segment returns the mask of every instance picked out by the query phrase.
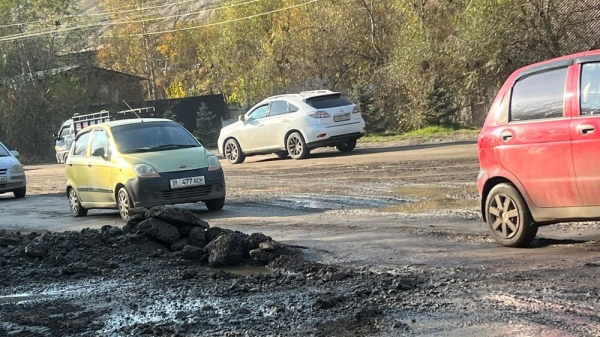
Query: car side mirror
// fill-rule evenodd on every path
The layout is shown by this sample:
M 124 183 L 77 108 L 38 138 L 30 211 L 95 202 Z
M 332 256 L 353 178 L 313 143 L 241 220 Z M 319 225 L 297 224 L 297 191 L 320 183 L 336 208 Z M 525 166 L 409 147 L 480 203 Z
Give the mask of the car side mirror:
M 97 149 L 93 151 L 92 156 L 95 157 L 100 157 L 104 158 L 106 157 L 106 153 L 104 149 L 105 148 L 97 148 Z
M 239 121 L 244 122 L 246 121 L 246 119 L 244 115 L 240 115 L 238 118 Z
M 63 137 L 59 136 L 60 135 L 53 134 L 53 138 L 57 141 L 59 141 L 63 140 Z
M 11 151 L 10 150 L 10 154 L 15 157 L 18 157 L 19 156 L 19 152 L 15 150 Z

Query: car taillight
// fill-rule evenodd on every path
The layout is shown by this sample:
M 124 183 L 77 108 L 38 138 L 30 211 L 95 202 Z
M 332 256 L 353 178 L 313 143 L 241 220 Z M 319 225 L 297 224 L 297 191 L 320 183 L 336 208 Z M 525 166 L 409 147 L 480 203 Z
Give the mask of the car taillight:
M 352 111 L 353 114 L 358 113 L 360 113 L 360 109 L 358 105 L 355 105 L 355 106 Z
M 310 112 L 309 111 L 308 116 L 315 118 L 327 118 L 331 117 L 331 115 L 324 111 L 313 111 L 315 112 Z

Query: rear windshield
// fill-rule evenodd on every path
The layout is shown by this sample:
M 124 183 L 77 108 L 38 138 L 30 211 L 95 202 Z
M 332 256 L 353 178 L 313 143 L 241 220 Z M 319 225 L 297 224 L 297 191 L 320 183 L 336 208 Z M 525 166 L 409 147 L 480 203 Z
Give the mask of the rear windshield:
M 306 103 L 312 107 L 316 109 L 321 109 L 334 108 L 336 107 L 352 105 L 353 103 L 349 100 L 340 94 L 334 94 L 330 95 L 326 95 L 313 97 L 306 99 Z
M 121 153 L 127 153 L 146 152 L 161 151 L 192 147 L 197 147 L 201 146 L 197 139 L 192 136 L 179 124 L 175 122 L 146 122 L 142 123 L 137 123 L 118 126 L 111 128 L 115 143 Z

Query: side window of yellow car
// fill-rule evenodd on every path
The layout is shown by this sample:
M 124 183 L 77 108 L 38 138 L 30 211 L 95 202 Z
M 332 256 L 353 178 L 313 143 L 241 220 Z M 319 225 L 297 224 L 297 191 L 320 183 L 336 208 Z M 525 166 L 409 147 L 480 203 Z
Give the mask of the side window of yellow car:
M 73 155 L 76 156 L 87 156 L 87 150 L 90 136 L 90 132 L 85 132 L 87 133 L 81 134 L 79 135 L 75 143 Z
M 92 157 L 104 157 L 108 149 L 107 142 L 108 144 L 108 139 L 105 130 L 94 130 L 92 135 L 91 154 Z

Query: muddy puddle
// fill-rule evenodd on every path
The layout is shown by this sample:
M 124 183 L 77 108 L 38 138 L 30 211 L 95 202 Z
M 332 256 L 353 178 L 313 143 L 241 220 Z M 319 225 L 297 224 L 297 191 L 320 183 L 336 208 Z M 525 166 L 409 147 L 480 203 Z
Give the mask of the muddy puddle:
M 355 196 L 333 195 L 309 194 L 288 194 L 279 197 L 260 201 L 260 203 L 273 207 L 309 211 L 325 211 L 334 210 L 355 209 L 376 208 L 401 204 L 406 203 L 407 199 L 387 197 L 379 197 L 367 196 L 363 197 Z
M 395 188 L 393 193 L 407 198 L 410 202 L 382 207 L 378 210 L 382 212 L 395 212 L 418 213 L 423 213 L 435 210 L 446 209 L 469 208 L 478 207 L 477 192 L 475 186 L 445 186 L 423 185 L 414 185 Z

